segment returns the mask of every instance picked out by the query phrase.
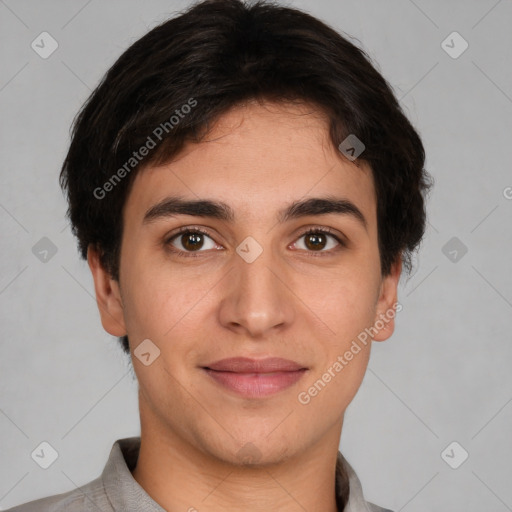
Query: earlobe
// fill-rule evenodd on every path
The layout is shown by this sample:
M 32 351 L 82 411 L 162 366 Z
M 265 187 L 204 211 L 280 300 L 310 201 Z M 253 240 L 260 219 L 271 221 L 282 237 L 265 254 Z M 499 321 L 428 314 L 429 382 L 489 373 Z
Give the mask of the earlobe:
M 385 341 L 393 334 L 395 325 L 395 317 L 401 306 L 398 302 L 397 294 L 398 284 L 400 278 L 402 267 L 401 254 L 392 265 L 390 273 L 382 279 L 380 294 L 378 299 L 375 318 L 373 328 L 373 341 Z
M 95 246 L 89 245 L 87 255 L 87 261 L 93 277 L 97 302 L 103 327 L 109 334 L 119 337 L 126 335 L 126 329 L 124 319 L 124 312 L 119 287 L 119 283 L 110 276 L 101 263 L 99 253 Z

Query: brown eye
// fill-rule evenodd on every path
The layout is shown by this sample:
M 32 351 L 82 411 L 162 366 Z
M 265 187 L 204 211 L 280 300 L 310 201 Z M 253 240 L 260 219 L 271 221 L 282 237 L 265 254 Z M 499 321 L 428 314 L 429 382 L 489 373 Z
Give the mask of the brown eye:
M 183 247 L 187 250 L 196 250 L 201 248 L 204 244 L 203 235 L 199 233 L 189 232 L 191 233 L 182 234 L 180 240 Z
M 326 235 L 323 233 L 313 233 L 305 235 L 305 244 L 309 249 L 314 250 L 320 250 L 324 248 L 326 244 Z
M 300 243 L 297 242 L 293 245 L 299 245 L 299 248 L 311 253 L 329 254 L 345 246 L 344 242 L 339 237 L 323 228 L 313 228 L 302 234 L 299 240 L 304 239 L 303 243 L 304 247 L 300 247 Z
M 208 234 L 196 229 L 185 229 L 170 237 L 166 242 L 166 244 L 170 245 L 172 249 L 179 253 L 204 252 L 202 249 L 211 249 L 215 248 L 215 243 Z M 208 246 L 208 241 L 210 241 L 210 246 Z

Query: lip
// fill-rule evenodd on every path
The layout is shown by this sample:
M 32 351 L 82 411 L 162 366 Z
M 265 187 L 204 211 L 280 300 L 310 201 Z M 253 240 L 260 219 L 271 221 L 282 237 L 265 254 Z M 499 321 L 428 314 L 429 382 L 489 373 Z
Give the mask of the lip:
M 207 365 L 205 367 L 212 370 L 219 371 L 226 371 L 240 373 L 260 373 L 283 372 L 287 372 L 305 369 L 305 367 L 294 361 L 276 357 L 270 357 L 262 359 L 253 359 L 245 357 L 235 357 L 233 358 L 223 359 Z
M 301 379 L 308 369 L 300 364 L 290 360 L 274 357 L 257 360 L 243 357 L 237 357 L 217 361 L 202 368 L 215 382 L 239 395 L 249 398 L 259 398 L 268 396 L 279 392 L 290 387 Z

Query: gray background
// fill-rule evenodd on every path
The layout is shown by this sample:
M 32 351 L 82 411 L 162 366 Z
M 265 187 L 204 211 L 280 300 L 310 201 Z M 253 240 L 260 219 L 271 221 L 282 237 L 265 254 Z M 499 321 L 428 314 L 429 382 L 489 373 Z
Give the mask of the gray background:
M 394 336 L 385 343 L 375 343 L 364 383 L 347 412 L 340 446 L 362 480 L 366 499 L 399 511 L 512 511 L 512 350 L 510 321 L 512 317 L 511 229 L 512 203 L 511 143 L 512 125 L 512 1 L 428 1 L 424 0 L 360 1 L 290 1 L 358 39 L 393 86 L 407 115 L 419 130 L 427 151 L 427 168 L 437 181 L 429 200 L 429 225 L 413 277 L 401 281 L 399 301 L 403 304 Z M 92 280 L 85 262 L 80 260 L 65 215 L 66 205 L 56 179 L 69 142 L 69 127 L 76 112 L 110 65 L 135 40 L 189 2 L 183 1 L 55 1 L 0 0 L 0 68 L 1 150 L 0 227 L 1 231 L 0 304 L 1 309 L 0 406 L 0 507 L 4 509 L 22 502 L 75 488 L 99 476 L 114 439 L 139 434 L 136 389 L 128 364 L 115 340 L 102 330 L 93 294 Z M 53 465 L 44 471 L 29 456 L 42 441 L 48 441 L 60 454 Z M 30 46 L 42 31 L 48 31 L 60 46 L 48 59 L 42 59 Z M 447 54 L 440 43 L 455 30 L 470 44 L 457 59 Z M 455 440 L 470 456 L 457 470 L 445 462 L 459 463 L 462 451 L 458 446 L 444 461 L 441 452 Z M 33 247 L 43 237 L 49 238 L 58 252 L 44 256 Z M 454 52 L 461 48 L 461 40 L 448 41 Z

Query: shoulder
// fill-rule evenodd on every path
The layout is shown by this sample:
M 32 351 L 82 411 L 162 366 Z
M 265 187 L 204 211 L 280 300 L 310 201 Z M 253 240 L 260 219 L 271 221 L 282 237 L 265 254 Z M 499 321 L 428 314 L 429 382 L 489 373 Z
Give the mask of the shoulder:
M 7 510 L 7 512 L 62 512 L 66 511 L 73 512 L 81 512 L 87 510 L 84 505 L 85 496 L 77 490 L 43 498 L 28 502 Z
M 109 512 L 113 510 L 106 497 L 101 479 L 100 477 L 79 488 L 59 494 L 42 498 L 19 505 L 7 510 L 6 512 L 83 512 L 96 511 Z

